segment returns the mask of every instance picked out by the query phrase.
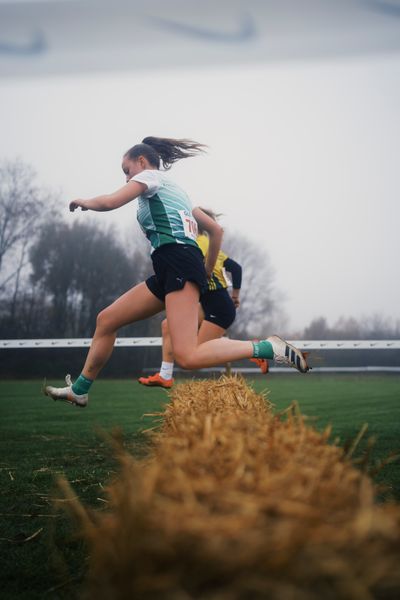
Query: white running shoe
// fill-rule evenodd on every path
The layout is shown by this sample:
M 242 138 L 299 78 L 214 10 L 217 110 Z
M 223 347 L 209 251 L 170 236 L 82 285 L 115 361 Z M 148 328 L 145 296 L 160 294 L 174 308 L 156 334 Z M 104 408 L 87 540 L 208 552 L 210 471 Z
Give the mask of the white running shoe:
M 72 382 L 71 377 L 68 373 L 65 378 L 65 380 L 67 387 L 59 388 L 51 386 L 45 386 L 43 391 L 46 396 L 48 396 L 54 400 L 64 401 L 73 405 L 81 407 L 86 407 L 89 401 L 88 394 L 84 394 L 80 395 L 74 393 L 72 389 Z
M 297 369 L 300 373 L 307 373 L 310 369 L 307 363 L 305 356 L 296 348 L 278 336 L 274 335 L 267 338 L 267 341 L 271 342 L 274 354 L 274 361 L 278 363 L 285 364 Z

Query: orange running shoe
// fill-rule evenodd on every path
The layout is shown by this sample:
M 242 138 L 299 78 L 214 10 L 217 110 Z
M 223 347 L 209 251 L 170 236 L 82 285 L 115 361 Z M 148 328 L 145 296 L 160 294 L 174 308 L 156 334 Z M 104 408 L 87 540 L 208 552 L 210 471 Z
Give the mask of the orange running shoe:
M 171 388 L 174 383 L 174 378 L 168 380 L 161 377 L 160 372 L 155 374 L 148 377 L 140 377 L 138 380 L 139 383 L 148 386 L 156 386 L 166 388 Z
M 253 358 L 255 357 L 249 359 L 249 360 L 257 364 L 261 371 L 261 373 L 265 374 L 268 373 L 269 369 L 269 363 L 267 359 L 259 358 Z

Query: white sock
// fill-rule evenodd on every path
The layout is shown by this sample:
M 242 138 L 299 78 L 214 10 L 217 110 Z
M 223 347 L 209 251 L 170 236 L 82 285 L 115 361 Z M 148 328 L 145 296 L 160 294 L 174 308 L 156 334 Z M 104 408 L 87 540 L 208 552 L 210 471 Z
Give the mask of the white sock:
M 173 363 L 162 361 L 160 372 L 160 375 L 163 379 L 168 380 L 172 379 L 173 371 L 174 367 L 174 363 Z

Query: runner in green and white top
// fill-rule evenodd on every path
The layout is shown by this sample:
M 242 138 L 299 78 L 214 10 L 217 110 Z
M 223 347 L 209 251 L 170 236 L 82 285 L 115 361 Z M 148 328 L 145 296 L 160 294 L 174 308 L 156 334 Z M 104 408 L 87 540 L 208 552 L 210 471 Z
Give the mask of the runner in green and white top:
M 203 150 L 204 146 L 190 140 L 180 140 L 165 138 L 148 137 L 123 154 L 122 167 L 126 177 L 126 185 L 113 193 L 89 199 L 75 199 L 69 206 L 72 212 L 78 208 L 85 210 L 106 211 L 116 209 L 135 199 L 139 199 L 139 221 L 152 245 L 151 256 L 155 274 L 129 290 L 98 315 L 94 337 L 81 374 L 73 384 L 69 375 L 65 378 L 68 386 L 61 388 L 47 386 L 44 393 L 49 397 L 83 407 L 88 404 L 88 390 L 112 353 L 117 332 L 120 327 L 151 316 L 165 309 L 175 358 L 182 367 L 190 370 L 219 365 L 232 361 L 250 357 L 272 359 L 286 363 L 305 374 L 309 369 L 306 360 L 298 350 L 277 336 L 273 336 L 258 342 L 234 340 L 222 338 L 202 342 L 198 340 L 198 306 L 200 293 L 208 289 L 207 277 L 211 276 L 219 251 L 222 238 L 222 228 L 198 207 L 192 210 L 186 193 L 159 171 L 161 162 L 165 170 L 178 160 L 192 156 Z M 194 218 L 209 235 L 210 242 L 205 265 L 202 254 L 195 241 L 197 230 Z
M 191 202 L 186 192 L 166 176 L 164 172 L 158 170 L 148 169 L 134 176 L 130 181 L 136 181 L 146 185 L 146 189 L 139 197 L 137 216 L 139 224 L 149 240 L 153 250 L 164 244 L 176 243 L 193 245 L 197 247 L 196 239 L 197 235 L 197 223 L 193 217 Z

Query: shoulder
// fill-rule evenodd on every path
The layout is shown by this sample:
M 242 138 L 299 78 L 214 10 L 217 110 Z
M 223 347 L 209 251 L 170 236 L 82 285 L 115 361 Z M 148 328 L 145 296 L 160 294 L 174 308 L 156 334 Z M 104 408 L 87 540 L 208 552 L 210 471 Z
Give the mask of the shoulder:
M 147 189 L 143 196 L 145 197 L 149 197 L 155 194 L 160 188 L 163 185 L 165 176 L 163 173 L 156 169 L 148 169 L 143 171 L 132 177 L 130 181 L 136 181 L 145 185 Z

